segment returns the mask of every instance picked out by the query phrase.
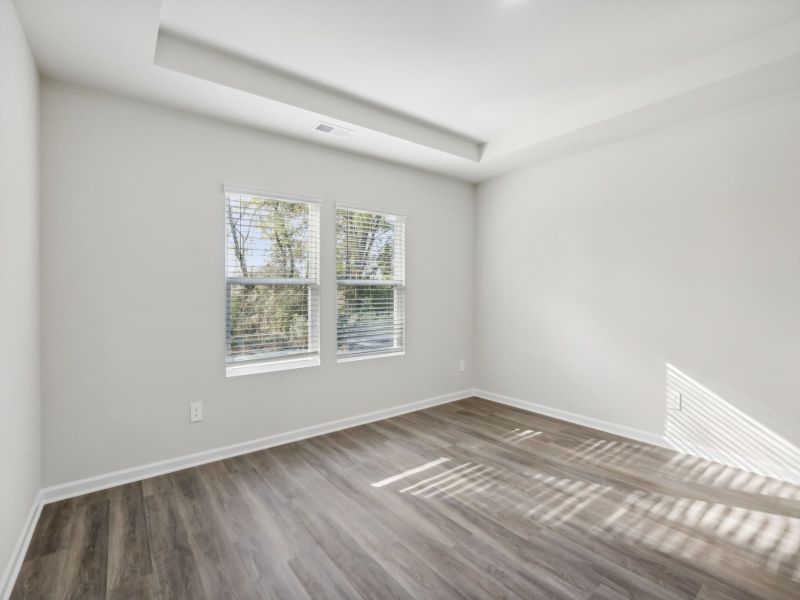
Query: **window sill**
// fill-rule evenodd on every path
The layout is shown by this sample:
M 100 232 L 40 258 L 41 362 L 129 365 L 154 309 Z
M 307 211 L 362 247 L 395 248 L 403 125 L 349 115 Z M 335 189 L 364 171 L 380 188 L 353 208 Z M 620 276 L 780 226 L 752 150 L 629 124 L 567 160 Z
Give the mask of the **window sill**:
M 248 362 L 226 366 L 226 377 L 235 377 L 239 376 L 295 369 L 309 367 L 320 366 L 320 361 L 319 354 L 311 356 L 304 356 L 300 358 L 290 358 Z
M 398 351 L 393 351 L 370 354 L 366 354 L 358 355 L 337 357 L 337 363 L 354 362 L 372 359 L 405 356 L 405 350 L 400 350 Z

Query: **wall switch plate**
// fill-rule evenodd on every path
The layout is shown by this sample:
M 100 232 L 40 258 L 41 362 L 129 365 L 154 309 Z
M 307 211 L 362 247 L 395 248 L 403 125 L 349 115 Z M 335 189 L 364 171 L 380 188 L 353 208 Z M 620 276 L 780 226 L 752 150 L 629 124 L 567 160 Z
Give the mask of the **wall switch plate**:
M 190 422 L 197 422 L 203 420 L 203 407 L 201 401 L 197 401 L 190 404 Z
M 466 369 L 466 363 L 465 359 L 459 359 L 458 364 L 458 370 L 463 373 Z

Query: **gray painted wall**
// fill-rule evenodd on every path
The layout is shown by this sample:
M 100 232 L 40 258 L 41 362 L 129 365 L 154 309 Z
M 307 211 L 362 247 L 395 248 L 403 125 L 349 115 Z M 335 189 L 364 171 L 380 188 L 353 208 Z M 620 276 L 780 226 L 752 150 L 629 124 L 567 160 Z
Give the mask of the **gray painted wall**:
M 800 175 L 800 96 L 795 93 L 492 180 L 478 187 L 477 212 L 476 358 L 479 388 L 665 436 L 675 447 L 769 474 L 800 477 Z M 685 397 L 682 412 L 667 409 L 680 393 Z
M 47 82 L 43 88 L 43 172 L 42 209 L 44 483 L 51 485 L 309 426 L 474 387 L 473 370 L 457 371 L 460 357 L 472 365 L 474 190 L 469 184 L 358 156 L 256 132 L 80 88 Z M 321 366 L 226 379 L 224 365 L 223 182 L 324 198 L 321 226 Z M 382 206 L 407 212 L 407 355 L 336 364 L 335 225 L 335 200 Z M 189 424 L 189 402 L 204 401 L 204 422 Z
M 38 173 L 39 110 L 39 76 L 11 0 L 0 0 L 0 483 L 0 569 L 5 569 L 40 486 L 39 309 Z

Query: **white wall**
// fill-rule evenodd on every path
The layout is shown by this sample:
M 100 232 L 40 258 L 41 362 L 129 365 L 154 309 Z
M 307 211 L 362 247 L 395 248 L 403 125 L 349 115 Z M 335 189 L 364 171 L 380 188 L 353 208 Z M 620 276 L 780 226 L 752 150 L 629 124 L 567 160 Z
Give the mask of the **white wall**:
M 704 450 L 722 460 L 770 455 L 768 433 L 759 429 L 759 423 L 788 439 L 769 459 L 800 475 L 800 243 L 800 96 L 793 94 L 526 170 L 479 185 L 477 207 L 476 356 L 479 388 L 656 434 L 685 449 Z M 666 396 L 677 397 L 675 374 L 667 382 L 667 363 L 695 382 L 682 384 L 689 401 L 682 412 L 665 410 Z
M 286 431 L 470 388 L 474 383 L 471 371 L 458 373 L 458 358 L 472 360 L 473 250 L 474 191 L 468 184 L 354 155 L 273 136 L 79 88 L 46 82 L 42 90 L 43 382 L 44 482 L 50 485 Z M 223 212 L 222 183 L 323 197 L 321 287 L 322 363 L 319 367 L 225 379 L 224 361 Z M 339 364 L 335 360 L 335 276 L 333 203 L 337 199 L 407 210 L 407 355 Z M 194 425 L 188 422 L 189 402 L 205 402 L 205 420 Z
M 0 491 L 0 577 L 8 563 L 40 485 L 39 314 L 38 191 L 39 85 L 38 73 L 11 0 L 0 0 Z

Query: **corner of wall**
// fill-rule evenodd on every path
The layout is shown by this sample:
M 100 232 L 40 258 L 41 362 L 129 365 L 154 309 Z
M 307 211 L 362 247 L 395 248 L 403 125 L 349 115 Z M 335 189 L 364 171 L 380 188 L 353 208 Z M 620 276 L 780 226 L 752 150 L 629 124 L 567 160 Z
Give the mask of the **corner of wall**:
M 0 418 L 0 480 L 4 489 L 0 499 L 0 599 L 10 594 L 41 508 L 41 387 L 39 221 L 40 80 L 39 73 L 12 0 L 0 0 L 0 106 L 0 221 L 0 317 L 0 396 L 3 400 Z M 5 285 L 13 285 L 13 292 Z

